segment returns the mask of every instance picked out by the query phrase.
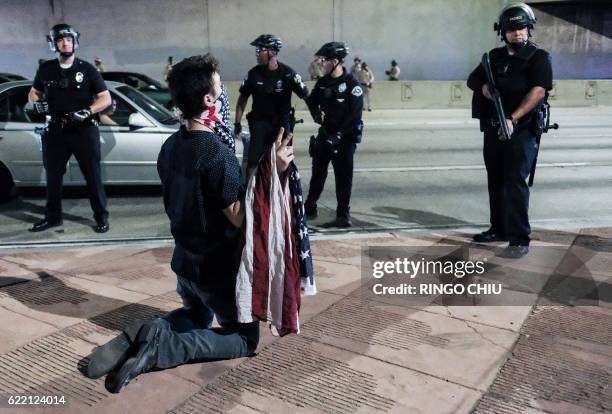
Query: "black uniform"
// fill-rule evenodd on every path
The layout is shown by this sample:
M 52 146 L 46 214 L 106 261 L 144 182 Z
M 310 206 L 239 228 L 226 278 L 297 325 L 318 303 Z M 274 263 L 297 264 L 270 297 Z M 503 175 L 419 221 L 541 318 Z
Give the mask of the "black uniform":
M 109 216 L 106 208 L 106 197 L 102 183 L 100 167 L 100 139 L 98 129 L 93 119 L 83 122 L 71 121 L 66 114 L 88 108 L 94 101 L 95 94 L 108 90 L 99 72 L 89 63 L 76 58 L 69 69 L 61 68 L 57 59 L 44 62 L 39 67 L 34 80 L 33 87 L 44 94 L 48 102 L 51 118 L 47 132 L 43 137 L 43 157 L 46 169 L 47 185 L 47 201 L 46 216 L 49 221 L 59 221 L 61 217 L 61 202 L 62 180 L 70 155 L 74 155 L 86 180 L 91 206 L 97 223 Z
M 363 91 L 357 79 L 343 68 L 343 74 L 337 78 L 332 78 L 329 74 L 318 80 L 306 101 L 315 122 L 321 124 L 321 110 L 325 115 L 322 125 L 311 148 L 312 164 L 312 175 L 310 183 L 309 192 L 305 206 L 307 214 L 316 213 L 316 205 L 324 186 L 330 161 L 333 166 L 336 184 L 337 210 L 337 217 L 349 219 L 353 171 L 353 162 L 356 145 L 361 141 L 363 125 L 362 121 L 363 99 Z
M 482 87 L 486 82 L 486 76 L 483 68 L 480 64 L 469 76 L 468 85 L 475 93 L 473 105 L 473 116 L 480 119 L 481 129 L 484 133 L 484 159 L 487 173 L 490 209 L 491 231 L 499 235 L 505 235 L 512 245 L 528 245 L 530 240 L 529 235 L 531 231 L 528 218 L 529 190 L 526 181 L 538 150 L 536 139 L 537 120 L 535 114 L 535 109 L 518 121 L 510 140 L 502 141 L 498 139 L 498 127 L 493 125 L 494 111 L 493 103 L 482 95 Z M 529 43 L 516 54 L 510 55 L 506 46 L 491 50 L 490 56 L 493 75 L 500 93 L 505 114 L 509 116 L 520 104 L 529 91 L 538 85 L 548 91 L 552 88 L 552 67 L 549 53 Z
M 278 131 L 282 127 L 289 131 L 290 123 L 291 95 L 294 91 L 302 100 L 308 95 L 308 91 L 301 78 L 291 67 L 279 62 L 277 70 L 271 71 L 264 65 L 257 65 L 249 71 L 239 90 L 240 94 L 253 97 L 252 110 L 247 116 L 250 134 L 250 143 L 248 157 L 249 167 L 256 165 L 263 152 L 275 141 Z

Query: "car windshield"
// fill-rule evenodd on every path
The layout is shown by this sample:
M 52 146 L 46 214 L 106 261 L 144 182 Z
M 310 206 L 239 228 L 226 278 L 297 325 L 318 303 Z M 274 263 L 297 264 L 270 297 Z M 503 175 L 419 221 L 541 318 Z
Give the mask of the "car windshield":
M 179 121 L 178 120 L 175 115 L 158 103 L 140 92 L 128 86 L 117 87 L 117 91 L 124 95 L 136 105 L 141 108 L 158 121 L 163 124 L 173 124 Z
M 163 89 L 163 86 L 157 81 L 143 74 L 138 74 L 137 76 L 144 82 L 148 84 L 149 86 L 153 85 L 156 89 L 161 90 Z

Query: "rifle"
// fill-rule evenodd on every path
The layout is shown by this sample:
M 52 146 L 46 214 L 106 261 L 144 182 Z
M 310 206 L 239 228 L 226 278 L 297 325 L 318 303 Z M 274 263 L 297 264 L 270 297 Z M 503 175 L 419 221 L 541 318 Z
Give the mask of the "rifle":
M 500 94 L 496 86 L 491 67 L 490 57 L 488 53 L 484 53 L 482 57 L 481 63 L 485 71 L 490 92 L 494 103 L 497 121 L 501 133 L 500 140 L 509 140 L 511 138 L 506 121 L 506 117 L 503 108 Z
M 289 112 L 289 131 L 286 133 L 293 133 L 295 125 L 295 124 L 304 123 L 304 119 L 296 119 L 295 116 L 295 108 L 293 107 L 292 106 Z M 292 145 L 292 139 L 288 144 L 288 145 Z
M 528 182 L 528 186 L 532 187 L 534 181 L 534 177 L 536 168 L 538 155 L 540 147 L 541 137 L 543 133 L 547 133 L 551 129 L 558 129 L 559 125 L 556 123 L 550 126 L 550 104 L 546 101 L 547 97 L 545 97 L 543 102 L 540 106 L 536 112 L 536 137 L 537 149 L 531 169 Z

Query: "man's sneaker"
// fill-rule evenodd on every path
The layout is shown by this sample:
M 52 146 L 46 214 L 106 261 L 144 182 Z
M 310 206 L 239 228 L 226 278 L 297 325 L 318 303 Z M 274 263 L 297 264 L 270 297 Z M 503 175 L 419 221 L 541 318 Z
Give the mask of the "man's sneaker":
M 507 238 L 503 235 L 497 234 L 490 229 L 486 231 L 475 235 L 474 234 L 473 239 L 474 241 L 480 243 L 485 243 L 499 241 L 507 241 Z

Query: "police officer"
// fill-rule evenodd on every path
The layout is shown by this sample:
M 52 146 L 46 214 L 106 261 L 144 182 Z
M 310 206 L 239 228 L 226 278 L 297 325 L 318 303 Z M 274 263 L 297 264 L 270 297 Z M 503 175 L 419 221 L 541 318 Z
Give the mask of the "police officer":
M 327 175 L 328 166 L 331 161 L 334 170 L 337 202 L 336 219 L 323 226 L 330 227 L 352 227 L 350 215 L 350 199 L 352 186 L 353 162 L 356 145 L 361 141 L 363 125 L 362 121 L 363 97 L 363 90 L 357 79 L 341 65 L 349 52 L 349 48 L 342 42 L 330 42 L 323 45 L 316 53 L 325 75 L 318 80 L 306 101 L 311 114 L 315 122 L 321 125 L 315 139 L 311 142 L 310 153 L 312 160 L 312 173 L 308 195 L 305 205 L 305 211 L 308 218 L 313 219 L 318 215 L 317 202 L 322 192 Z
M 480 64 L 469 76 L 468 85 L 474 92 L 474 117 L 480 118 L 481 129 L 484 133 L 484 159 L 487 172 L 491 226 L 488 230 L 473 237 L 476 242 L 509 241 L 509 245 L 505 253 L 507 257 L 518 258 L 528 253 L 530 226 L 528 218 L 529 189 L 526 181 L 538 150 L 536 136 L 539 126 L 537 113 L 543 105 L 552 86 L 552 68 L 549 54 L 529 41 L 536 19 L 532 9 L 522 2 L 504 7 L 494 28 L 506 44 L 489 52 L 495 82 L 500 94 L 508 128 L 511 139 L 502 141 L 499 127 L 494 120 L 494 108 L 484 69 Z
M 75 52 L 79 45 L 79 34 L 68 24 L 58 24 L 53 27 L 47 37 L 51 50 L 58 53 L 58 59 L 46 61 L 39 66 L 33 85 L 29 93 L 29 100 L 34 110 L 40 114 L 49 114 L 48 132 L 43 136 L 43 158 L 45 162 L 47 187 L 47 205 L 44 219 L 34 225 L 30 230 L 36 232 L 45 230 L 62 224 L 61 194 L 63 177 L 70 155 L 74 155 L 86 180 L 91 206 L 96 224 L 94 228 L 96 232 L 103 233 L 109 230 L 107 202 L 101 177 L 100 164 L 100 139 L 95 114 L 103 110 L 111 104 L 111 97 L 100 74 L 93 65 L 75 57 Z
M 241 121 L 249 96 L 253 95 L 252 110 L 247 116 L 250 134 L 250 141 L 247 167 L 250 175 L 265 150 L 270 148 L 275 139 L 280 127 L 284 127 L 285 131 L 290 132 L 291 93 L 295 92 L 297 96 L 303 99 L 308 95 L 308 91 L 300 76 L 290 67 L 278 61 L 278 54 L 282 46 L 281 40 L 276 36 L 269 34 L 262 34 L 249 44 L 254 46 L 258 65 L 249 71 L 239 90 L 240 95 L 237 102 L 234 128 L 234 132 L 238 138 L 242 129 Z

